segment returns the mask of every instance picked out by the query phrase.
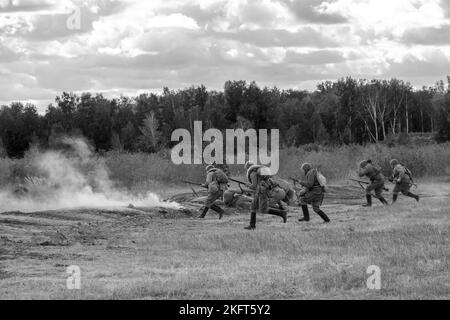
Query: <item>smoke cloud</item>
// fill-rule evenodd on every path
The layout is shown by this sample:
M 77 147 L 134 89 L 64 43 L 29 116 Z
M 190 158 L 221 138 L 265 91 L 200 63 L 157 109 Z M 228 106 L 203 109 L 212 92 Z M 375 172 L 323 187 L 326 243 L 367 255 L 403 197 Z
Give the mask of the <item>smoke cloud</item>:
M 128 192 L 116 188 L 114 182 L 110 179 L 107 168 L 102 159 L 97 156 L 83 139 L 77 138 L 65 138 L 61 140 L 62 150 L 41 152 L 37 150 L 31 151 L 26 169 L 27 174 L 17 180 L 13 187 L 0 190 L 0 212 L 11 211 L 18 211 L 27 212 L 76 208 L 99 208 L 124 207 L 130 204 L 137 207 L 149 207 L 180 208 L 179 204 L 162 201 L 158 195 L 151 192 L 138 196 L 132 195 Z

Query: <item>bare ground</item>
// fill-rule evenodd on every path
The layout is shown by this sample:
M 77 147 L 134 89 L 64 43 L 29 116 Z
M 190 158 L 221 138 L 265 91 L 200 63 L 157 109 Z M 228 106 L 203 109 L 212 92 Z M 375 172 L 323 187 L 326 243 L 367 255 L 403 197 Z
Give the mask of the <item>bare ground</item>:
M 296 221 L 300 216 L 299 208 L 291 208 L 289 221 L 285 225 L 276 217 L 259 215 L 256 232 L 243 231 L 248 222 L 248 212 L 228 209 L 226 218 L 220 221 L 212 213 L 204 220 L 195 219 L 199 205 L 188 204 L 187 210 L 173 210 L 153 208 L 121 208 L 64 210 L 29 213 L 12 212 L 0 214 L 0 299 L 319 299 L 450 299 L 450 196 L 450 185 L 443 183 L 428 183 L 421 186 L 420 193 L 424 196 L 419 205 L 410 199 L 401 198 L 395 206 L 385 208 L 378 204 L 372 209 L 361 209 L 363 193 L 354 187 L 340 186 L 331 188 L 323 209 L 331 215 L 332 223 L 325 226 L 311 210 L 313 221 L 307 225 Z M 66 268 L 74 264 L 81 268 L 81 290 L 68 290 L 66 286 Z M 366 285 L 367 277 L 366 270 L 372 264 L 381 268 L 382 290 L 369 290 Z

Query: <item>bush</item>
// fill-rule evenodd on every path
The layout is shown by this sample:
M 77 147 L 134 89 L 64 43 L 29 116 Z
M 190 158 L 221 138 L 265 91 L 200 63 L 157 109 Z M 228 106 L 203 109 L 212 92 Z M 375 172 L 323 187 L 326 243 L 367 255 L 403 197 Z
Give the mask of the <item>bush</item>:
M 355 175 L 357 163 L 364 159 L 370 159 L 381 166 L 386 175 L 390 174 L 389 160 L 396 158 L 410 169 L 415 177 L 432 177 L 450 174 L 450 143 L 419 146 L 403 146 L 389 147 L 385 145 L 371 145 L 365 146 L 353 145 L 336 147 L 310 146 L 284 149 L 280 151 L 280 167 L 279 176 L 284 178 L 300 176 L 300 167 L 302 163 L 308 162 L 319 168 L 329 181 L 337 182 L 345 180 Z M 170 151 L 166 150 L 156 154 L 109 152 L 105 154 L 103 159 L 110 173 L 111 179 L 121 187 L 131 189 L 137 186 L 155 186 L 161 183 L 168 184 L 179 184 L 183 179 L 195 182 L 203 182 L 205 174 L 203 165 L 183 165 L 177 166 L 172 163 L 170 157 Z M 12 171 L 23 172 L 27 175 L 33 175 L 31 157 L 27 155 L 23 160 L 13 160 L 5 158 L 0 158 L 0 185 L 11 182 Z M 245 177 L 245 168 L 241 165 L 230 165 L 230 171 L 234 177 Z

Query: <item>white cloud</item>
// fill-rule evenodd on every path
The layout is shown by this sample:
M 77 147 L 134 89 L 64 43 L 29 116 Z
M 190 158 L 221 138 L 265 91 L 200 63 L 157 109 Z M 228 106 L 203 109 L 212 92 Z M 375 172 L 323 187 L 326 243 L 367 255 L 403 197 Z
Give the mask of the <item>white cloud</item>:
M 202 83 L 213 89 L 221 89 L 226 80 L 234 79 L 255 80 L 264 85 L 313 88 L 316 82 L 350 75 L 356 77 L 384 77 L 401 76 L 418 85 L 430 85 L 447 74 L 450 60 L 448 30 L 450 23 L 450 7 L 445 0 L 248 0 L 195 0 L 187 2 L 182 0 L 75 0 L 51 1 L 16 0 L 16 6 L 7 6 L 5 0 L 0 1 L 0 101 L 21 100 L 35 100 L 45 105 L 60 91 L 98 90 L 110 94 L 141 92 L 145 90 L 158 90 L 164 86 L 175 88 Z M 66 28 L 66 19 L 75 6 L 81 6 L 82 29 L 73 31 Z

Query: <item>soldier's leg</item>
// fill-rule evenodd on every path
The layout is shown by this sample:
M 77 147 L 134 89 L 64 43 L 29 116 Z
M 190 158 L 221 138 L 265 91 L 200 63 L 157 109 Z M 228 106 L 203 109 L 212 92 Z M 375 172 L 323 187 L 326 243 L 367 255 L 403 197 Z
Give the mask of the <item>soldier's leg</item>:
M 310 217 L 308 208 L 307 203 L 304 197 L 305 196 L 301 196 L 300 198 L 299 196 L 299 205 L 301 206 L 303 214 L 303 218 L 299 219 L 300 222 L 308 222 L 310 221 Z
M 205 218 L 206 215 L 209 210 L 209 208 L 205 206 L 202 211 L 201 215 L 198 217 L 202 219 Z
M 388 205 L 388 203 L 383 196 L 382 193 L 384 189 L 384 182 L 376 182 L 371 184 L 372 188 L 370 189 L 374 190 L 375 194 L 375 196 L 379 201 L 385 205 Z
M 418 203 L 420 200 L 420 199 L 419 195 L 416 195 L 411 192 L 408 192 L 406 195 L 409 197 L 414 198 Z
M 209 210 L 209 209 L 213 209 L 214 203 L 220 196 L 221 195 L 220 192 L 214 192 L 216 193 L 209 192 L 206 200 L 205 201 L 205 206 L 201 215 L 200 218 L 205 218 L 206 214 Z
M 320 209 L 320 205 L 322 204 L 322 201 L 318 200 L 316 202 L 315 200 L 312 204 L 314 212 L 315 212 L 321 217 L 324 222 L 329 223 L 330 221 L 329 217 Z
M 259 199 L 259 211 L 264 214 L 268 214 L 278 216 L 282 218 L 283 218 L 284 223 L 285 221 L 286 223 L 287 215 L 286 211 L 274 208 L 269 208 L 269 195 L 264 192 L 260 194 Z
M 256 229 L 256 213 L 257 212 L 253 211 L 251 213 L 250 221 L 250 225 L 247 227 L 244 228 L 247 230 L 252 230 Z
M 224 214 L 224 210 L 220 207 L 217 205 L 215 204 L 210 208 L 219 214 L 219 220 L 221 220 L 222 219 Z
M 395 184 L 395 186 L 393 192 L 392 204 L 394 204 L 398 199 L 398 195 L 401 191 L 399 184 Z
M 411 192 L 410 191 L 411 187 L 408 183 L 406 186 L 406 184 L 402 186 L 402 190 L 401 190 L 404 195 L 408 197 L 414 198 L 418 203 L 420 199 L 418 195 L 416 195 Z
M 258 190 L 257 190 L 254 195 L 253 200 L 251 206 L 250 225 L 247 227 L 244 228 L 247 230 L 254 230 L 256 227 L 256 211 L 258 210 L 259 204 L 259 194 Z
M 362 206 L 365 207 L 371 207 L 372 205 L 372 197 L 371 193 L 373 189 L 373 184 L 370 184 L 366 189 L 366 199 L 367 203 Z
M 288 222 L 287 221 L 287 212 L 284 210 L 272 208 L 269 208 L 267 212 L 267 213 L 271 215 L 275 215 L 280 217 L 282 218 L 284 223 Z
M 384 185 L 381 187 L 376 189 L 375 192 L 376 197 L 377 197 L 382 204 L 387 205 L 388 205 L 388 203 L 383 196 L 382 193 L 384 186 Z
M 309 222 L 310 220 L 309 210 L 307 205 L 303 205 L 301 206 L 303 214 L 303 218 L 299 219 L 300 222 Z

